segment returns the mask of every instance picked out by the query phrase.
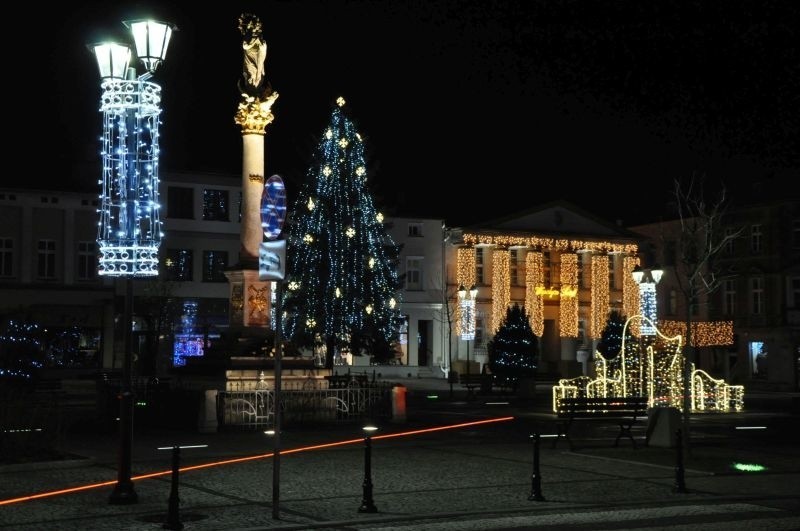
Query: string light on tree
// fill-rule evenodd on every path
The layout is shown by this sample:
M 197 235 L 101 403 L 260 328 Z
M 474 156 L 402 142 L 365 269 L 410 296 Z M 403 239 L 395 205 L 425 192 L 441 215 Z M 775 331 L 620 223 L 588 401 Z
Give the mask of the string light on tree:
M 400 323 L 400 317 L 395 298 L 401 285 L 395 266 L 399 251 L 383 224 L 383 217 L 376 209 L 367 187 L 364 144 L 353 122 L 346 113 L 344 99 L 338 98 L 309 167 L 307 181 L 300 190 L 295 211 L 299 214 L 289 229 L 288 283 L 297 282 L 297 288 L 288 290 L 284 302 L 287 313 L 284 332 L 299 345 L 313 348 L 319 337 L 326 345 L 326 366 L 332 366 L 334 353 L 348 351 L 357 356 L 367 350 L 374 355 L 393 356 L 392 343 L 397 339 Z M 300 316 L 313 319 L 314 327 L 301 326 Z

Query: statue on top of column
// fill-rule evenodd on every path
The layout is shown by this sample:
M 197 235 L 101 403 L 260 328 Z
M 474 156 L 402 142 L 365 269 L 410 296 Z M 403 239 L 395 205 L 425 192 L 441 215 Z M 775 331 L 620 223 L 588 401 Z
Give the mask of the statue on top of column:
M 238 27 L 243 39 L 242 45 L 243 51 L 243 75 L 238 84 L 239 89 L 245 97 L 250 96 L 262 101 L 272 92 L 271 87 L 265 77 L 265 64 L 267 52 L 267 45 L 262 35 L 262 23 L 258 17 L 249 13 L 242 13 L 238 20 Z

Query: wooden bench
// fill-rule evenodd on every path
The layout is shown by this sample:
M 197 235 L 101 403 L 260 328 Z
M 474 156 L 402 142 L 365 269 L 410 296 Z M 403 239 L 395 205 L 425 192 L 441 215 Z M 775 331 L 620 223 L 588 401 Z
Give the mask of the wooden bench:
M 459 384 L 467 389 L 468 397 L 474 394 L 473 390 L 476 388 L 480 388 L 483 381 L 484 375 L 477 373 L 459 373 Z
M 576 421 L 610 421 L 618 424 L 619 432 L 615 440 L 614 447 L 618 446 L 621 437 L 626 436 L 631 440 L 634 450 L 637 446 L 630 430 L 637 420 L 646 416 L 648 404 L 647 397 L 599 397 L 589 398 L 585 397 L 577 398 L 568 397 L 558 399 L 556 415 L 558 419 L 557 425 L 558 433 L 553 443 L 554 448 L 561 437 L 566 438 L 571 450 L 575 449 L 573 443 L 569 436 L 570 430 Z

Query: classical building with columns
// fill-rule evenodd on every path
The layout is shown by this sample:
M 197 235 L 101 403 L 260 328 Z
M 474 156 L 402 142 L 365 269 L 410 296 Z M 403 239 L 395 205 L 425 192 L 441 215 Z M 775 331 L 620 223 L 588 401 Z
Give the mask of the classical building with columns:
M 572 377 L 588 372 L 588 362 L 605 325 L 609 311 L 616 309 L 627 315 L 638 313 L 639 293 L 631 273 L 638 261 L 638 237 L 633 233 L 590 214 L 567 202 L 557 201 L 500 219 L 467 227 L 449 229 L 446 257 L 446 273 L 448 292 L 455 316 L 456 330 L 454 336 L 454 367 L 468 359 L 478 370 L 488 361 L 487 344 L 503 321 L 508 307 L 517 304 L 524 306 L 539 341 L 540 362 L 539 375 L 548 376 Z M 474 286 L 478 292 L 475 301 L 474 340 L 461 340 L 458 288 L 470 289 Z

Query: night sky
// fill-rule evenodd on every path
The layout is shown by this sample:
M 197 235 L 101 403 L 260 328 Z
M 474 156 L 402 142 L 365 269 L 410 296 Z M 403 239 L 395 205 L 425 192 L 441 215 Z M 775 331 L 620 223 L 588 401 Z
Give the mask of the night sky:
M 311 153 L 325 127 L 336 97 L 344 96 L 365 141 L 370 185 L 386 214 L 443 218 L 450 226 L 482 221 L 562 198 L 602 217 L 631 224 L 657 220 L 665 210 L 675 180 L 704 175 L 708 183 L 724 183 L 738 201 L 747 200 L 752 182 L 796 181 L 800 172 L 800 1 L 758 0 L 472 1 L 262 0 L 257 2 L 184 3 L 152 9 L 139 2 L 120 9 L 98 1 L 36 14 L 32 38 L 18 46 L 26 55 L 7 57 L 6 70 L 22 82 L 24 102 L 33 102 L 36 116 L 20 119 L 24 141 L 14 142 L 15 153 L 36 161 L 43 175 L 32 180 L 25 170 L 3 179 L 4 184 L 94 191 L 99 174 L 100 92 L 96 63 L 85 45 L 112 36 L 127 37 L 123 19 L 153 16 L 178 24 L 167 58 L 153 79 L 163 87 L 162 170 L 241 172 L 241 135 L 233 120 L 239 95 L 236 85 L 241 73 L 241 40 L 237 27 L 238 14 L 251 11 L 262 19 L 268 48 L 266 76 L 280 96 L 273 109 L 276 118 L 266 135 L 266 174 L 281 174 L 291 195 L 305 178 Z

